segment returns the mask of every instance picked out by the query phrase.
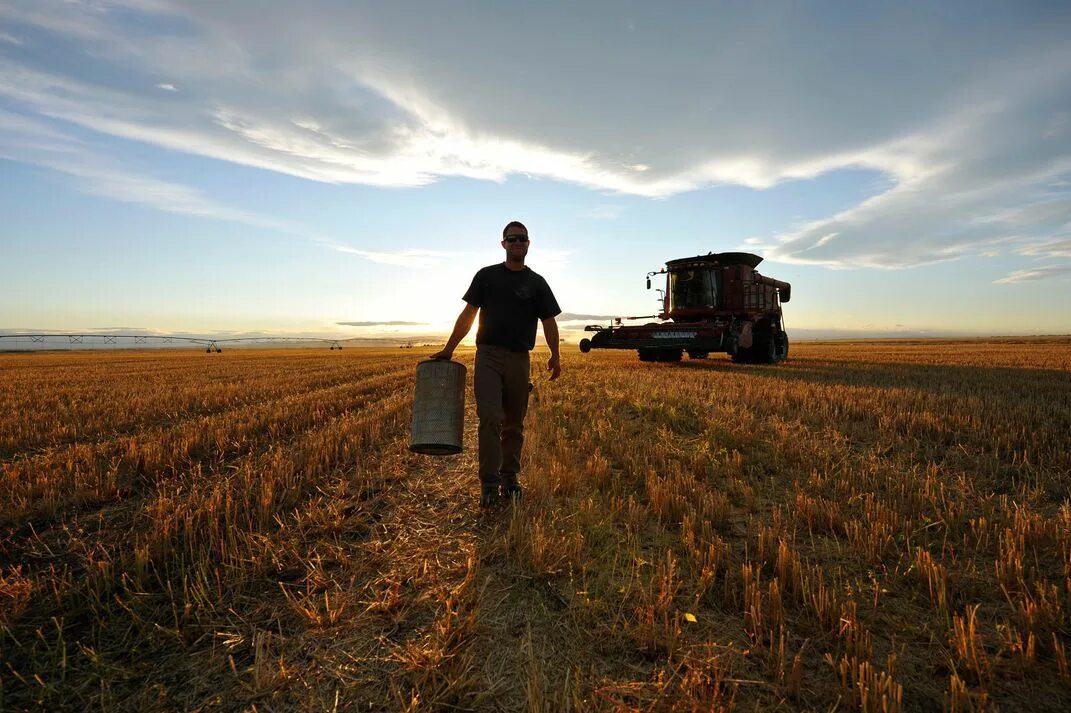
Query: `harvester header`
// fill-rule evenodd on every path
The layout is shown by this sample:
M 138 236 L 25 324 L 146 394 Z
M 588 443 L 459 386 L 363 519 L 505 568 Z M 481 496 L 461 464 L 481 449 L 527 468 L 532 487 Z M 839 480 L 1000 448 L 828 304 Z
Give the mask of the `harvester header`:
M 764 258 L 751 253 L 723 252 L 669 260 L 663 269 L 647 274 L 647 288 L 651 289 L 651 277 L 658 275 L 666 275 L 665 290 L 659 288 L 661 311 L 652 317 L 662 321 L 639 325 L 622 325 L 620 318 L 608 326 L 590 325 L 584 329 L 595 334 L 580 341 L 580 350 L 585 353 L 593 349 L 636 349 L 641 361 L 680 361 L 685 352 L 692 359 L 701 359 L 717 352 L 728 353 L 734 362 L 771 364 L 787 359 L 789 343 L 783 324 L 781 304 L 790 300 L 791 284 L 762 275 L 755 270 Z

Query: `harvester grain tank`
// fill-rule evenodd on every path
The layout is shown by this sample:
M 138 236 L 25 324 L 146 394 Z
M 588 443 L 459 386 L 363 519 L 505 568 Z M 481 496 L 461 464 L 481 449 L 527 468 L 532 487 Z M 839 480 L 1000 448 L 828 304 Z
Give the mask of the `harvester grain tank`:
M 764 258 L 757 255 L 741 252 L 726 252 L 669 260 L 663 269 L 648 274 L 647 287 L 651 289 L 651 276 L 666 274 L 666 286 L 659 300 L 661 307 L 660 314 L 648 316 L 662 321 L 638 325 L 624 325 L 622 319 L 615 319 L 609 326 L 589 325 L 584 331 L 594 332 L 593 337 L 580 340 L 580 350 L 585 353 L 593 349 L 636 349 L 641 361 L 679 362 L 685 352 L 692 359 L 702 359 L 713 353 L 728 353 L 734 362 L 771 364 L 787 359 L 789 342 L 783 321 L 781 304 L 790 300 L 791 284 L 762 275 L 755 269 Z

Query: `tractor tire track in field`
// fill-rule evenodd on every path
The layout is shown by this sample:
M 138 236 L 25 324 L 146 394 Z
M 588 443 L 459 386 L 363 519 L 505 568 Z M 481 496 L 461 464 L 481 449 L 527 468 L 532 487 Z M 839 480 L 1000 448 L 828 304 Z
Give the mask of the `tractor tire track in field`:
M 167 485 L 168 480 L 177 478 L 190 479 L 190 493 L 196 492 L 197 480 L 208 482 L 228 477 L 228 473 L 240 470 L 243 464 L 254 464 L 266 454 L 273 451 L 285 454 L 300 453 L 297 444 L 320 433 L 329 432 L 339 421 L 382 406 L 387 401 L 400 395 L 402 386 L 408 380 L 406 368 L 328 390 L 339 390 L 346 397 L 336 407 L 319 412 L 302 420 L 288 416 L 280 420 L 287 428 L 273 433 L 271 440 L 257 440 L 250 443 L 248 448 L 233 448 L 234 442 L 225 443 L 222 449 L 211 451 L 181 468 L 168 467 L 160 471 L 144 470 L 131 471 L 131 476 L 147 487 L 140 491 L 131 489 L 134 483 L 116 482 L 116 493 L 67 501 L 62 523 L 56 520 L 56 514 L 28 519 L 17 530 L 5 534 L 0 543 L 0 566 L 17 562 L 21 557 L 53 564 L 53 557 L 28 557 L 28 550 L 14 550 L 15 543 L 28 544 L 27 535 L 33 533 L 33 546 L 46 551 L 69 551 L 74 537 L 72 530 L 85 527 L 91 535 L 113 518 L 107 516 L 107 511 L 135 512 Z M 295 399 L 294 406 L 299 409 L 307 399 Z M 256 433 L 261 433 L 260 424 L 254 424 Z M 128 522 L 119 529 L 130 528 Z M 158 434 L 149 434 L 154 441 Z
M 270 561 L 278 563 L 281 584 L 292 580 L 294 567 L 314 566 L 311 553 L 260 552 L 262 564 L 250 567 L 243 552 L 255 551 L 265 534 L 304 530 L 301 537 L 290 537 L 287 544 L 300 552 L 316 537 L 308 537 L 308 522 L 319 510 L 322 523 L 343 540 L 352 536 L 348 528 L 367 528 L 384 514 L 379 506 L 380 494 L 397 474 L 375 464 L 383 460 L 382 453 L 408 425 L 409 389 L 397 388 L 376 401 L 320 424 L 267 451 L 245 455 L 222 470 L 203 474 L 204 486 L 178 487 L 160 496 L 172 523 L 193 516 L 183 532 L 152 516 L 153 510 L 160 511 L 149 496 L 106 508 L 122 512 L 115 518 L 102 511 L 98 516 L 111 525 L 87 536 L 84 542 L 53 543 L 53 549 L 104 555 L 110 563 L 105 572 L 88 569 L 80 562 L 67 562 L 59 579 L 66 582 L 65 591 L 43 592 L 21 622 L 24 627 L 45 626 L 52 616 L 71 617 L 74 623 L 64 626 L 63 635 L 76 640 L 106 642 L 112 634 L 94 627 L 110 617 L 102 617 L 101 608 L 116 616 L 116 605 L 96 600 L 101 592 L 112 592 L 119 607 L 137 620 L 156 601 L 172 596 L 172 585 L 205 576 L 206 569 L 225 567 L 233 582 L 254 582 L 271 571 Z M 290 481 L 292 504 L 280 510 L 290 515 L 257 518 L 257 497 L 241 502 L 252 485 L 224 472 L 243 472 L 259 480 L 269 474 L 257 465 L 262 462 Z M 279 590 L 270 588 L 267 595 L 254 601 L 225 594 L 215 601 L 196 597 L 200 608 L 238 621 L 259 611 Z M 174 642 L 163 642 L 160 655 L 173 654 L 191 680 L 202 680 L 204 672 L 188 668 L 189 661 L 201 660 L 203 637 L 193 636 L 194 650 L 173 651 Z M 116 661 L 115 665 L 135 669 L 154 680 L 174 679 L 175 672 L 150 660 L 136 662 Z M 25 684 L 30 679 L 18 670 L 19 665 L 28 666 L 22 646 L 13 646 L 7 664 Z M 236 499 L 225 522 L 212 522 L 223 513 L 211 513 L 209 505 L 222 497 Z M 73 653 L 69 667 L 72 675 L 90 664 L 83 655 Z M 144 570 L 139 564 L 140 553 L 152 550 L 152 570 Z M 191 618 L 190 627 L 195 630 L 198 608 L 188 609 L 182 618 Z M 221 668 L 216 682 L 236 683 L 228 671 Z M 93 690 L 76 707 L 93 703 Z M 284 610 L 294 606 L 294 600 L 277 602 Z M 187 707 L 203 704 L 204 700 L 189 699 Z M 76 706 L 77 697 L 56 707 Z M 240 687 L 227 700 L 242 696 Z M 136 513 L 146 514 L 140 527 Z M 101 559 L 90 555 L 84 565 Z M 349 440 L 340 451 L 342 434 Z M 270 512 L 281 509 L 268 503 Z M 70 530 L 80 525 L 75 517 Z M 88 606 L 94 612 L 81 616 Z M 199 694 L 210 698 L 210 689 Z M 287 455 L 276 463 L 279 452 Z M 133 514 L 134 533 L 129 531 Z
M 468 400 L 464 453 L 454 457 L 437 458 L 407 453 L 404 438 L 392 444 L 386 464 L 402 464 L 377 502 L 377 520 L 366 537 L 352 545 L 355 555 L 372 566 L 356 587 L 365 592 L 363 613 L 317 656 L 329 679 L 360 664 L 360 680 L 334 680 L 333 690 L 341 690 L 342 702 L 365 709 L 402 709 L 416 699 L 433 708 L 468 708 L 487 699 L 489 686 L 481 678 L 470 648 L 480 628 L 484 568 L 477 555 L 479 539 L 488 531 L 489 523 L 503 515 L 501 511 L 483 512 L 478 505 L 479 484 L 476 475 L 474 405 Z
M 10 485 L 3 496 L 9 500 L 4 517 L 11 521 L 26 520 L 28 509 L 41 509 L 43 504 L 34 501 L 47 498 L 57 485 L 57 476 L 61 476 L 75 490 L 88 488 L 88 493 L 59 495 L 57 501 L 43 506 L 45 512 L 31 517 L 47 517 L 75 500 L 113 497 L 124 492 L 138 482 L 147 482 L 188 470 L 199 463 L 225 465 L 232 458 L 255 449 L 270 447 L 271 441 L 287 438 L 320 419 L 329 418 L 363 404 L 384 388 L 403 383 L 407 378 L 408 368 L 400 368 L 362 380 L 340 384 L 206 417 L 187 420 L 171 425 L 90 445 L 75 444 L 61 452 L 0 465 L 0 471 Z M 35 495 L 33 485 L 39 478 L 46 491 Z M 231 423 L 239 418 L 243 421 L 236 427 Z
M 103 449 L 123 441 L 142 441 L 158 439 L 197 422 L 202 426 L 212 426 L 218 419 L 213 417 L 229 417 L 280 402 L 292 402 L 296 399 L 312 401 L 336 391 L 362 383 L 353 379 L 351 375 L 321 383 L 308 383 L 302 379 L 296 379 L 268 392 L 254 392 L 254 397 L 247 400 L 236 400 L 214 405 L 200 410 L 184 412 L 173 417 L 141 421 L 109 433 L 103 437 L 72 438 L 65 442 L 39 449 L 33 448 L 25 449 L 9 459 L 0 459 L 0 466 L 30 461 L 55 459 L 63 456 L 64 449 L 74 446 L 93 449 Z M 387 374 L 401 374 L 404 369 L 395 369 Z
M 352 374 L 341 372 L 335 367 L 325 367 L 312 373 L 304 372 L 285 380 L 271 382 L 267 389 L 249 390 L 246 396 L 192 408 L 181 408 L 172 413 L 162 413 L 156 410 L 118 426 L 110 425 L 105 430 L 103 421 L 100 426 L 52 440 L 47 443 L 13 443 L 0 447 L 0 465 L 40 457 L 47 457 L 66 446 L 81 444 L 90 446 L 101 445 L 130 435 L 168 430 L 199 419 L 266 404 L 300 390 L 305 394 L 323 392 L 352 381 Z M 244 379 L 235 380 L 221 386 L 221 390 L 237 391 L 246 383 L 259 384 L 262 379 L 258 374 Z M 366 370 L 384 365 L 397 366 L 397 360 L 382 360 L 362 365 Z M 200 402 L 216 397 L 215 393 L 200 391 Z M 8 405 L 11 411 L 18 412 L 20 407 Z
M 476 424 L 474 405 L 468 402 L 464 452 L 456 457 L 437 458 L 406 453 L 404 438 L 393 443 L 384 453 L 383 466 L 394 471 L 375 501 L 375 522 L 364 536 L 349 544 L 350 558 L 366 565 L 350 589 L 362 592 L 358 612 L 344 626 L 332 627 L 321 636 L 298 637 L 292 648 L 282 645 L 283 658 L 316 661 L 314 676 L 327 708 L 337 700 L 339 709 L 402 710 L 414 705 L 443 710 L 512 710 L 524 708 L 530 661 L 516 645 L 516 637 L 532 620 L 553 629 L 552 613 L 560 608 L 560 598 L 512 563 L 508 554 L 510 531 L 527 518 L 525 505 L 480 509 L 476 457 Z M 285 706 L 298 704 L 310 689 L 303 687 L 297 691 L 283 690 L 278 700 Z M 544 613 L 533 620 L 531 606 L 542 607 Z M 546 647 L 544 634 L 539 634 L 539 646 Z

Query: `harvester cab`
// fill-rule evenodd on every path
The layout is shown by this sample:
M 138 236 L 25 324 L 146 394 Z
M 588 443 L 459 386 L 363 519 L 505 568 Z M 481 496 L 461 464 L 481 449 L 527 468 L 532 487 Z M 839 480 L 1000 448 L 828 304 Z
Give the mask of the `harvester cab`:
M 783 321 L 781 304 L 790 300 L 791 286 L 787 283 L 764 276 L 755 270 L 763 258 L 750 253 L 727 252 L 670 260 L 663 269 L 647 274 L 647 288 L 651 289 L 653 276 L 666 275 L 665 290 L 660 289 L 660 313 L 651 316 L 662 321 L 639 325 L 623 325 L 620 318 L 609 326 L 590 325 L 584 329 L 595 334 L 580 341 L 580 350 L 585 353 L 597 348 L 637 350 L 641 361 L 680 361 L 685 352 L 692 359 L 703 359 L 716 352 L 728 353 L 737 363 L 775 363 L 787 359 L 789 342 Z

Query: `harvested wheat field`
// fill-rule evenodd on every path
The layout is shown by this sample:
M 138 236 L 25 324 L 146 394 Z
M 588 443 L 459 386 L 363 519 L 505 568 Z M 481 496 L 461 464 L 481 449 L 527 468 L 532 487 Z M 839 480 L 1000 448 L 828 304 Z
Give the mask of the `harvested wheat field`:
M 816 343 L 795 345 L 789 362 L 774 367 L 733 365 L 723 355 L 679 364 L 639 364 L 634 353 L 564 353 L 564 375 L 554 384 L 538 373 L 528 421 L 524 503 L 483 513 L 476 504 L 475 425 L 470 389 L 466 452 L 448 459 L 407 452 L 413 367 L 429 350 L 46 353 L 0 355 L 0 710 L 81 710 L 866 711 L 1067 710 L 1071 703 L 1071 338 L 1025 340 Z

